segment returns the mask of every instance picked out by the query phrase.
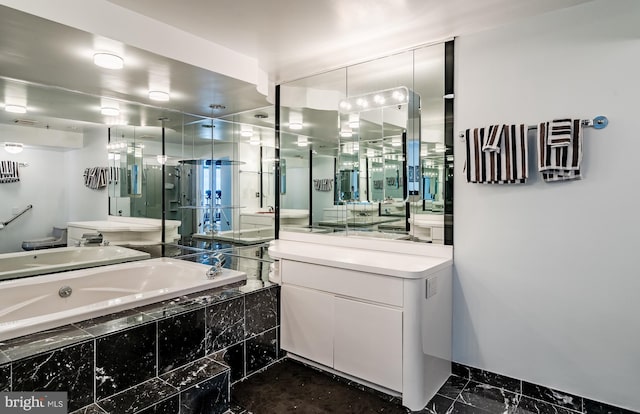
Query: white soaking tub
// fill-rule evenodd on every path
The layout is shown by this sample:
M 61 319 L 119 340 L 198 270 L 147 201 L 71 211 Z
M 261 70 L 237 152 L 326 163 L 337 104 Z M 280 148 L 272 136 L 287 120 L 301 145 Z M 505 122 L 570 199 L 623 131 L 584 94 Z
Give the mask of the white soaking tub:
M 0 280 L 53 273 L 63 271 L 139 260 L 151 258 L 148 253 L 117 246 L 90 246 L 88 247 L 66 247 L 11 253 L 0 254 Z
M 158 258 L 142 261 L 118 264 L 8 281 L 0 282 L 0 341 L 140 306 L 245 280 L 246 273 L 223 268 L 222 274 L 208 280 L 206 273 L 210 266 L 171 258 Z M 71 288 L 71 294 L 67 297 L 63 297 L 58 293 L 67 288 Z

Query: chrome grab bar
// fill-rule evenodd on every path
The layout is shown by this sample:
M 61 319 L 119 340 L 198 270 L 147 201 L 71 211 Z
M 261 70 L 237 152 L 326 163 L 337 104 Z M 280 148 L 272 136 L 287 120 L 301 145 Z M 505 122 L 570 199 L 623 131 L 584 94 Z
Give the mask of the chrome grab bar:
M 29 210 L 33 208 L 33 207 L 31 204 L 27 205 L 28 206 L 16 215 L 7 221 L 0 223 L 4 226 L 6 226 L 28 211 Z

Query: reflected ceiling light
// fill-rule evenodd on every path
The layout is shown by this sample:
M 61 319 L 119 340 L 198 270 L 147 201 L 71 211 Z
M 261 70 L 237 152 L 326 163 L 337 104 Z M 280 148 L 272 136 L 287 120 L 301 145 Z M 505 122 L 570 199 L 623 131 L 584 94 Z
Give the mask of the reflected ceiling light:
M 301 122 L 290 122 L 289 124 L 289 128 L 292 130 L 301 130 L 303 126 Z
M 300 136 L 300 137 L 297 138 L 297 145 L 300 147 L 304 147 L 308 146 L 308 139 L 309 138 Z
M 359 115 L 357 114 L 350 114 L 349 116 L 349 120 L 348 124 L 351 129 L 358 129 L 359 127 L 360 122 L 359 121 Z
M 94 54 L 93 59 L 94 57 L 94 64 L 101 67 L 109 69 L 122 69 L 124 66 L 124 62 L 123 58 L 117 55 L 110 53 L 99 52 Z
M 434 152 L 439 153 L 447 152 L 446 151 L 446 146 L 443 144 L 436 144 L 435 147 Z
M 23 150 L 23 144 L 21 143 L 9 142 L 5 142 L 4 147 L 6 152 L 13 154 L 17 154 L 22 152 Z
M 252 137 L 253 135 L 253 129 L 249 127 L 243 127 L 245 128 L 240 131 L 240 136 L 245 137 Z
M 400 105 L 408 103 L 409 89 L 404 86 L 394 88 L 376 91 L 369 93 L 342 99 L 339 103 L 339 109 L 341 113 L 359 112 L 365 110 L 379 109 L 392 106 Z
M 349 138 L 353 136 L 353 133 L 351 129 L 349 128 L 343 128 L 340 132 L 340 137 L 345 138 Z
M 402 145 L 402 141 L 400 137 L 395 137 L 391 139 L 391 144 L 393 147 L 397 147 Z
M 367 108 L 369 105 L 367 100 L 363 98 L 358 98 L 356 101 L 356 103 L 359 107 L 363 108 Z
M 374 102 L 378 104 L 383 104 L 387 101 L 386 100 L 383 95 L 377 94 L 376 94 L 373 99 L 374 99 Z
M 18 105 L 9 104 L 5 105 L 5 111 L 13 113 L 18 113 L 23 114 L 27 112 L 27 110 L 25 106 L 19 105 Z
M 114 107 L 102 107 L 101 110 L 101 114 L 107 116 L 118 116 L 120 113 L 119 109 Z
M 157 101 L 169 101 L 170 97 L 169 93 L 161 91 L 149 91 L 148 95 L 149 99 Z
M 397 101 L 404 101 L 405 97 L 405 95 L 403 91 L 399 90 L 394 90 L 392 94 L 392 97 Z
M 349 111 L 352 107 L 352 105 L 346 100 L 341 100 L 339 104 L 340 108 L 346 111 Z
M 251 136 L 249 140 L 249 144 L 255 146 L 260 145 L 261 141 L 260 142 L 260 137 L 256 136 Z
M 167 155 L 157 155 L 156 158 L 157 162 L 162 165 L 166 164 L 168 158 Z

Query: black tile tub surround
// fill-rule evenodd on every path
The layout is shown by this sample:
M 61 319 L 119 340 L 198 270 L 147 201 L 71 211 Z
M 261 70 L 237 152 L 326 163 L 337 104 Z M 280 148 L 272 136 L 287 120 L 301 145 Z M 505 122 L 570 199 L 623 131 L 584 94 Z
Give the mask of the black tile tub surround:
M 11 387 L 11 365 L 7 364 L 8 365 L 0 365 L 0 392 L 9 391 L 10 391 Z
M 180 398 L 178 394 L 153 406 L 138 412 L 138 414 L 176 414 L 180 412 Z
M 246 358 L 245 347 L 245 341 L 229 347 L 208 356 L 223 364 L 230 367 L 231 373 L 230 381 L 233 383 L 245 377 L 246 376 L 245 369 L 245 362 Z
M 247 339 L 246 344 L 246 375 L 249 375 L 263 368 L 277 360 L 278 348 L 276 329 L 274 328 L 262 334 Z
M 157 377 L 102 400 L 98 400 L 98 405 L 107 412 L 113 414 L 133 414 L 145 410 L 174 396 L 177 394 L 178 390 Z
M 205 309 L 201 309 L 165 319 L 158 322 L 158 373 L 159 375 L 205 356 Z
M 93 371 L 94 345 L 93 341 L 87 342 L 27 358 L 22 359 L 12 364 L 12 391 L 31 391 L 35 390 L 48 391 L 66 391 L 68 396 L 68 408 L 72 411 L 93 403 Z
M 101 399 L 145 381 L 156 375 L 156 323 L 151 323 L 96 339 L 95 374 L 96 399 Z
M 279 292 L 280 286 L 274 286 L 273 288 L 260 290 L 255 292 L 248 293 L 245 297 L 246 321 L 246 337 L 253 336 L 273 328 L 280 324 L 279 318 L 280 298 Z
M 209 354 L 225 348 L 229 346 L 241 342 L 245 337 L 245 331 L 244 296 L 211 305 L 206 308 L 206 353 Z

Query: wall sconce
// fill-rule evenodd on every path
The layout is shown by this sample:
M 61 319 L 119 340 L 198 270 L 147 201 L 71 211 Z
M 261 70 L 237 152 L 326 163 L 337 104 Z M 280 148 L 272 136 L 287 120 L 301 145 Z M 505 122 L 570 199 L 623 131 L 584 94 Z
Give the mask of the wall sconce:
M 117 55 L 110 53 L 99 52 L 94 54 L 93 59 L 95 65 L 105 68 L 110 69 L 122 69 L 124 66 L 124 62 L 123 58 Z
M 27 110 L 25 106 L 20 105 L 6 104 L 5 107 L 5 111 L 13 113 L 18 113 L 23 114 L 27 112 Z
M 4 145 L 5 151 L 12 154 L 17 154 L 22 152 L 23 150 L 23 143 L 7 142 Z

